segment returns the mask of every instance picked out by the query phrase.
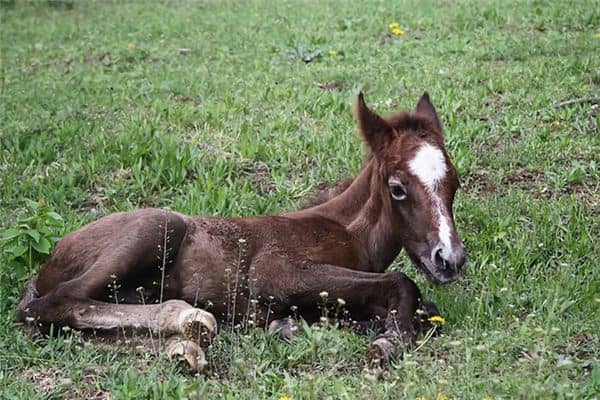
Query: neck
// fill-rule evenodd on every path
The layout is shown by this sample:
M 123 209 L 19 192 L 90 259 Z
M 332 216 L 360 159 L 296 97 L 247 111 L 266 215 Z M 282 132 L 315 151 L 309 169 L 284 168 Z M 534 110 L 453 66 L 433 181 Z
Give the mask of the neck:
M 394 231 L 389 209 L 390 205 L 389 200 L 383 197 L 380 189 L 382 185 L 381 178 L 378 172 L 379 165 L 375 157 L 371 157 L 365 166 L 349 187 L 345 191 L 326 202 L 315 207 L 289 214 L 290 216 L 299 217 L 307 213 L 320 215 L 345 227 L 360 249 L 365 251 L 367 255 L 366 265 L 360 267 L 365 267 L 374 272 L 383 272 L 399 253 L 402 247 L 398 238 L 398 234 Z

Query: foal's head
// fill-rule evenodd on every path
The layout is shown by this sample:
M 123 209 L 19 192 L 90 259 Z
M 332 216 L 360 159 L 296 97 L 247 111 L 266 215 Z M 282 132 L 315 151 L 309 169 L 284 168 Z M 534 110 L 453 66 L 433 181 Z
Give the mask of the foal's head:
M 465 249 L 456 230 L 452 210 L 452 205 L 459 182 L 456 171 L 444 147 L 442 128 L 435 109 L 426 92 L 420 99 L 414 112 L 397 114 L 382 118 L 367 107 L 361 92 L 357 101 L 356 112 L 361 132 L 371 150 L 377 166 L 374 183 L 381 195 L 383 216 L 388 218 L 401 243 L 414 263 L 420 267 L 434 283 L 448 283 L 458 278 L 466 261 Z

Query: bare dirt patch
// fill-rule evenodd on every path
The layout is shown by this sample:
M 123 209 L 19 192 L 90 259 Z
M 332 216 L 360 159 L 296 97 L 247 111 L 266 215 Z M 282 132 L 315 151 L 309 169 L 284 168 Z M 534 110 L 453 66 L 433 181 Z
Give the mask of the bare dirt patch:
M 56 367 L 51 367 L 38 370 L 30 369 L 26 369 L 20 374 L 20 378 L 26 381 L 32 382 L 37 389 L 39 393 L 48 398 L 54 398 L 53 394 L 57 392 L 68 393 L 69 398 L 73 399 L 98 400 L 111 400 L 115 398 L 108 392 L 100 388 L 96 379 L 88 373 L 89 367 L 84 370 L 85 375 L 82 382 L 74 382 L 63 374 L 63 369 Z
M 575 182 L 569 184 L 562 189 L 567 194 L 573 194 L 577 197 L 587 206 L 597 214 L 600 213 L 599 209 L 600 201 L 600 189 L 598 186 L 594 187 L 590 187 L 583 184 L 579 182 Z
M 20 378 L 24 380 L 32 382 L 36 387 L 40 393 L 48 394 L 55 388 L 57 384 L 60 379 L 66 379 L 62 374 L 62 369 L 55 367 L 48 368 L 44 368 L 43 370 L 26 369 L 20 374 Z
M 493 193 L 496 191 L 494 185 L 490 182 L 489 177 L 489 171 L 477 171 L 471 172 L 462 176 L 462 187 L 463 187 L 470 192 L 474 191 L 478 193 Z
M 174 96 L 174 98 L 177 102 L 184 103 L 192 103 L 197 106 L 202 104 L 202 99 L 198 96 L 180 95 L 176 95 L 178 96 Z
M 536 196 L 548 199 L 557 196 L 574 194 L 577 197 L 585 204 L 592 209 L 596 209 L 600 202 L 599 186 L 591 187 L 580 182 L 573 182 L 567 183 L 557 190 L 551 190 L 548 186 L 546 174 L 542 171 L 538 171 L 525 169 L 519 169 L 506 176 L 502 180 L 502 184 L 517 188 Z
M 344 83 L 339 81 L 333 81 L 324 83 L 318 85 L 319 88 L 325 91 L 341 91 L 344 87 Z
M 239 177 L 249 177 L 254 187 L 256 192 L 260 195 L 266 195 L 272 192 L 276 188 L 276 184 L 270 176 L 269 166 L 264 163 L 257 163 L 249 165 L 243 166 L 239 171 Z
M 550 192 L 542 185 L 546 180 L 545 172 L 541 171 L 531 170 L 522 168 L 515 171 L 506 176 L 502 180 L 503 184 L 518 188 L 529 193 L 537 195 L 541 195 L 547 198 L 550 196 Z

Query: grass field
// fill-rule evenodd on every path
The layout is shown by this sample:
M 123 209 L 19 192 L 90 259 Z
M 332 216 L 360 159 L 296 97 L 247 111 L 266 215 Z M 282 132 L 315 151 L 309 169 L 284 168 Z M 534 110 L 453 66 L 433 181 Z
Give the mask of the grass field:
M 334 399 L 485 399 L 599 398 L 600 388 L 599 188 L 600 118 L 600 6 L 598 1 L 416 1 L 345 1 L 257 2 L 204 1 L 158 2 L 47 2 L 3 1 L 0 6 L 1 77 L 0 100 L 0 230 L 4 231 L 0 257 L 0 398 L 163 399 L 179 398 Z M 379 378 L 365 367 L 369 337 L 330 327 L 304 327 L 291 343 L 280 342 L 260 330 L 222 335 L 208 352 L 209 375 L 189 376 L 163 357 L 100 348 L 69 331 L 56 338 L 29 335 L 13 325 L 14 310 L 27 277 L 38 268 L 56 237 L 110 212 L 146 206 L 166 207 L 190 214 L 254 215 L 295 209 L 319 187 L 358 172 L 364 155 L 349 105 L 360 90 L 380 114 L 413 107 L 423 91 L 428 90 L 445 124 L 447 145 L 464 184 L 455 204 L 456 220 L 469 251 L 469 264 L 463 280 L 444 287 L 433 286 L 401 256 L 394 264 L 416 279 L 426 296 L 436 301 L 447 321 L 443 334 L 391 366 Z M 394 34 L 388 24 L 397 22 L 404 34 Z

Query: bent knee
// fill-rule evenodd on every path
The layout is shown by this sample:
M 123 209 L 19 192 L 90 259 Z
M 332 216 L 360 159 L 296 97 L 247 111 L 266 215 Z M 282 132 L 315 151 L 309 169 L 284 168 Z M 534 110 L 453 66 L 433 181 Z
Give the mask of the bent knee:
M 420 301 L 422 296 L 420 291 L 418 287 L 414 281 L 405 274 L 401 272 L 393 272 L 389 274 L 390 278 L 394 285 L 396 290 L 400 292 L 403 297 Z

